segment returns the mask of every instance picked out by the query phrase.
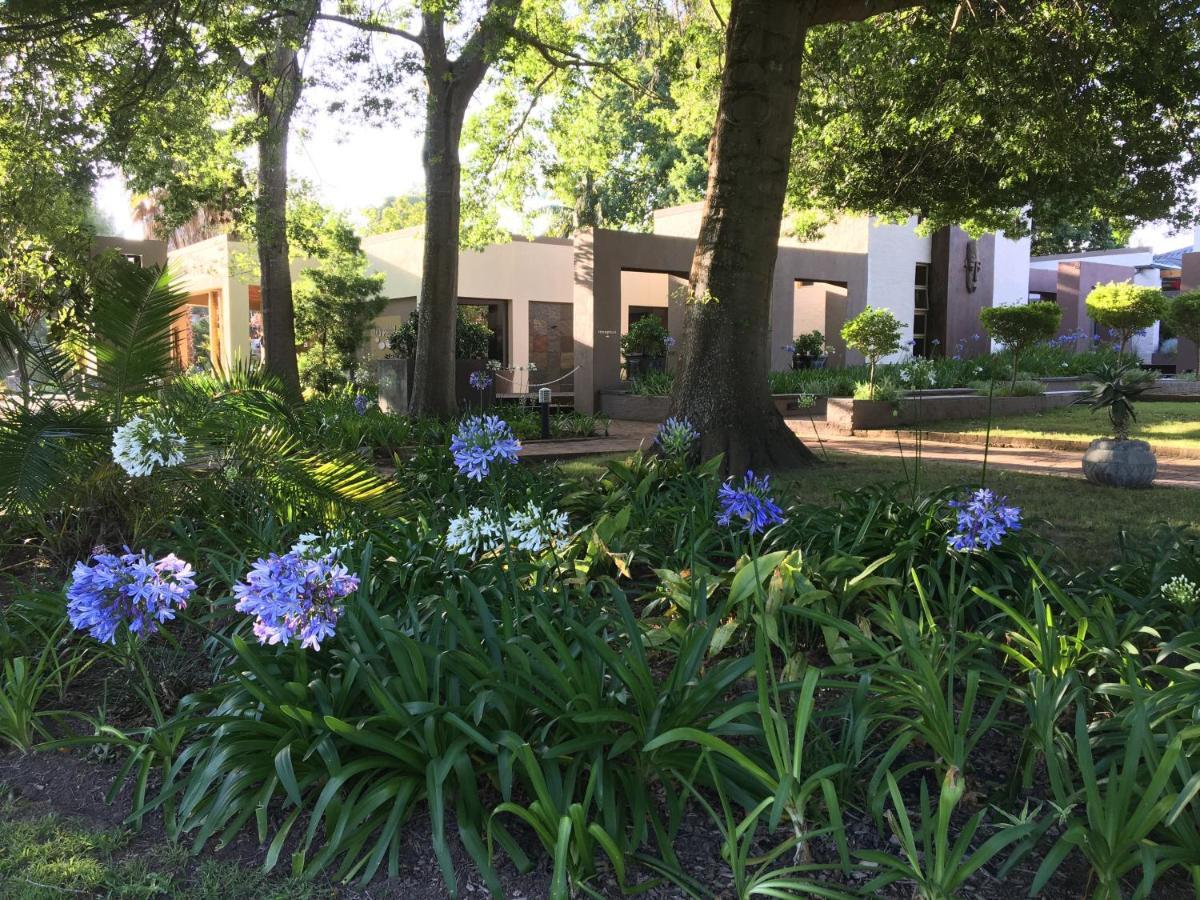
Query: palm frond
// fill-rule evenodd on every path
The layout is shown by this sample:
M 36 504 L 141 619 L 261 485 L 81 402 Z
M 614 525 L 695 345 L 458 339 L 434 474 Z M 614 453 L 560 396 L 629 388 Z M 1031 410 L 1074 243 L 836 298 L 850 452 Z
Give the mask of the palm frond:
M 257 420 L 275 421 L 292 418 L 291 406 L 278 379 L 261 368 L 241 360 L 227 372 L 194 374 L 176 379 L 161 392 L 160 399 L 164 407 L 175 416 L 192 415 L 203 410 L 204 414 L 227 427 L 229 414 Z
M 113 269 L 98 280 L 91 317 L 93 349 L 93 375 L 112 406 L 115 419 L 119 420 L 125 401 L 159 388 L 176 367 L 172 354 L 172 326 L 186 298 L 185 293 L 174 287 L 167 269 L 157 267 L 145 269 L 121 266 Z
M 73 478 L 73 472 L 80 464 L 80 458 L 72 451 L 88 443 L 100 448 L 112 432 L 103 415 L 95 409 L 74 409 L 64 406 L 47 405 L 41 408 L 11 407 L 0 421 L 0 503 L 7 511 L 17 507 L 32 507 L 53 488 Z
M 78 372 L 74 360 L 56 346 L 31 340 L 19 322 L 8 309 L 0 306 L 0 351 L 12 360 L 23 359 L 32 390 L 32 401 L 36 404 L 51 402 L 73 393 L 78 383 Z

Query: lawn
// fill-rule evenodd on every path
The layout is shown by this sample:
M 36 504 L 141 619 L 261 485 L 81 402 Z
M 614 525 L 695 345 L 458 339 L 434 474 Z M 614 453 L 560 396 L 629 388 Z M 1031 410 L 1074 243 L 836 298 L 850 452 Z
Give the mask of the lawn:
M 1088 566 L 1098 559 L 1114 559 L 1122 531 L 1132 536 L 1146 533 L 1158 523 L 1200 530 L 1200 491 L 1173 487 L 1154 487 L 1140 492 L 1094 485 L 1080 478 L 1035 475 L 993 468 L 989 473 L 987 485 L 1023 509 L 1026 522 L 1059 546 L 1075 565 Z M 905 465 L 895 458 L 831 453 L 829 463 L 775 480 L 795 501 L 832 506 L 838 494 L 871 484 L 896 484 L 899 497 L 911 492 L 912 460 Z M 955 485 L 977 485 L 980 472 L 977 466 L 922 462 L 920 490 L 927 491 Z M 564 469 L 581 474 L 599 471 L 603 459 L 563 463 Z
M 993 419 L 992 438 L 1038 438 L 1088 441 L 1095 438 L 1111 436 L 1108 418 L 1102 413 L 1094 413 L 1085 406 L 1072 406 L 1029 415 Z M 1200 404 L 1185 402 L 1145 402 L 1137 405 L 1133 436 L 1146 440 L 1157 446 L 1200 449 Z M 933 423 L 927 427 L 937 431 L 984 435 L 988 426 L 985 419 L 968 419 Z

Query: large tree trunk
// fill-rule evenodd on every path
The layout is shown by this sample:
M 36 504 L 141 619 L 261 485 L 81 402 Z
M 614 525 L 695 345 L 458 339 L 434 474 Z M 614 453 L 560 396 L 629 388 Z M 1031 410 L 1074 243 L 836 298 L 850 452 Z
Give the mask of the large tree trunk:
M 461 181 L 459 146 L 466 105 L 452 83 L 440 85 L 431 77 L 426 103 L 426 130 L 422 153 L 426 179 L 426 210 L 422 278 L 418 303 L 418 329 L 413 388 L 409 409 L 411 414 L 449 417 L 456 412 L 455 372 Z
M 790 430 L 772 402 L 769 389 L 770 294 L 784 204 L 805 34 L 813 4 L 799 0 L 733 0 L 727 28 L 726 57 L 715 128 L 709 147 L 709 180 L 700 234 L 691 272 L 692 294 L 685 313 L 685 358 L 672 395 L 672 414 L 687 417 L 702 435 L 701 448 L 705 459 L 724 452 L 729 473 L 787 468 L 815 461 L 815 457 Z
M 296 399 L 300 397 L 287 226 L 288 148 L 291 121 L 303 88 L 299 51 L 307 42 L 319 5 L 318 0 L 294 0 L 290 7 L 293 16 L 282 18 L 275 46 L 259 60 L 266 72 L 250 68 L 252 100 L 256 109 L 260 131 L 258 142 L 258 169 L 255 207 L 262 310 L 264 359 L 267 371 L 279 378 L 287 395 Z

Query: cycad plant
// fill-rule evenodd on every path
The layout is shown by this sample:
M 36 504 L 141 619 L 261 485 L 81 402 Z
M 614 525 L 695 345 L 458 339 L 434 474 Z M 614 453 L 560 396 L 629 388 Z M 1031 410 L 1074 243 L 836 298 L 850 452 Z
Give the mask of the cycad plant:
M 1091 374 L 1096 383 L 1090 394 L 1077 402 L 1087 403 L 1092 411 L 1107 410 L 1113 429 L 1115 438 L 1119 441 L 1128 439 L 1131 423 L 1137 419 L 1132 402 L 1157 380 L 1157 373 L 1141 369 L 1138 362 L 1128 362 L 1106 363 Z

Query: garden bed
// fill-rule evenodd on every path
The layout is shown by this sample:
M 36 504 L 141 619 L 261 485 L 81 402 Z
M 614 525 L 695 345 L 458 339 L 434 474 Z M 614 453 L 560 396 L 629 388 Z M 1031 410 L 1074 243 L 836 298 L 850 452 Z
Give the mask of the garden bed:
M 1035 413 L 1070 405 L 1083 395 L 1083 391 L 1055 391 L 1040 395 L 1011 397 L 988 397 L 977 393 L 949 395 L 930 393 L 920 397 L 907 397 L 897 402 L 829 398 L 827 407 L 826 420 L 832 430 L 849 434 L 872 430 L 887 429 L 914 424 L 986 416 L 990 408 L 995 418 Z

